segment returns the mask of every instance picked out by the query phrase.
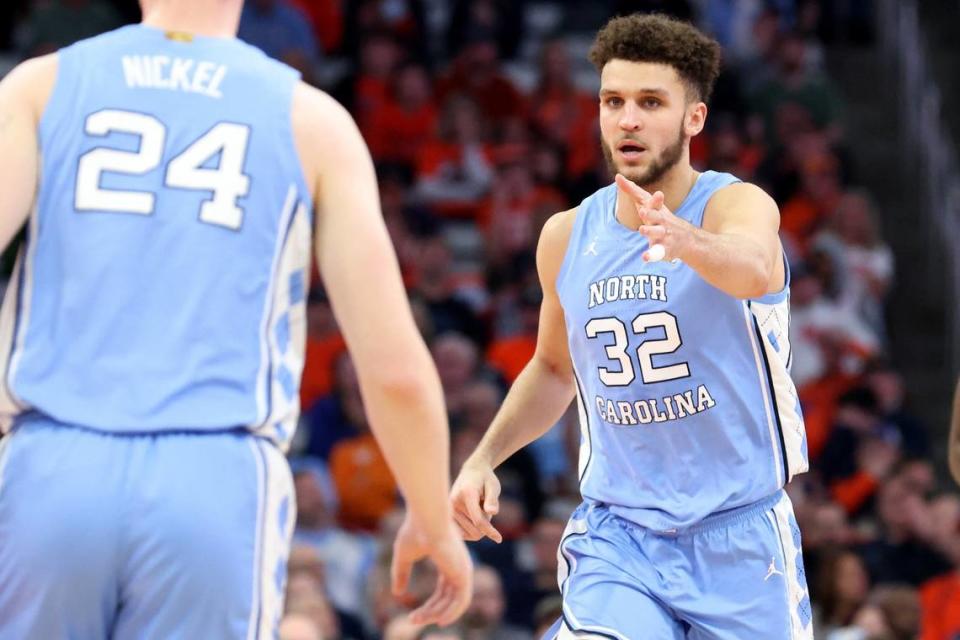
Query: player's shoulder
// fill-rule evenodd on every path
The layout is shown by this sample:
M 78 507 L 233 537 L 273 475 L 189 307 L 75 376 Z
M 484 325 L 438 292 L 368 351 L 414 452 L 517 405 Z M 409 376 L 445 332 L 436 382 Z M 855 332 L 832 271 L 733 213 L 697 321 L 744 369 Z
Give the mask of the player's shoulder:
M 574 207 L 563 211 L 553 214 L 545 223 L 541 232 L 541 242 L 545 241 L 551 243 L 557 242 L 561 243 L 565 246 L 571 234 L 575 222 L 579 207 Z
M 53 53 L 28 59 L 20 63 L 5 76 L 0 84 L 0 89 L 5 103 L 12 104 L 18 104 L 30 110 L 36 120 L 40 117 L 51 94 L 56 80 L 59 64 L 59 53 Z
M 346 109 L 327 93 L 300 80 L 295 86 L 293 92 L 293 107 L 295 119 L 313 127 L 324 127 L 328 126 L 335 127 L 342 124 L 348 120 L 352 122 L 352 118 Z
M 348 139 L 360 136 L 355 123 L 349 112 L 329 94 L 300 80 L 293 89 L 291 121 L 298 146 L 308 147 L 308 153 L 328 153 L 332 149 L 339 149 L 338 144 L 351 144 Z
M 742 206 L 746 204 L 757 204 L 779 210 L 775 201 L 766 191 L 756 184 L 744 181 L 737 181 L 720 188 L 710 197 L 707 204 L 708 208 L 713 207 Z
M 537 260 L 538 266 L 545 280 L 554 281 L 561 268 L 571 236 L 579 207 L 576 207 L 556 213 L 547 220 L 542 229 L 537 249 Z

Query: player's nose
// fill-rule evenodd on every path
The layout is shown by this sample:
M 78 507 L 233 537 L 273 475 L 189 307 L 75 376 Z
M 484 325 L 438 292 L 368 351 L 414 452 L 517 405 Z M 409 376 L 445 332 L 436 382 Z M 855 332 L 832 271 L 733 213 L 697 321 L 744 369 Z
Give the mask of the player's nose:
M 643 113 L 639 106 L 632 102 L 628 102 L 621 111 L 621 116 L 619 122 L 620 128 L 626 131 L 640 131 L 643 127 Z

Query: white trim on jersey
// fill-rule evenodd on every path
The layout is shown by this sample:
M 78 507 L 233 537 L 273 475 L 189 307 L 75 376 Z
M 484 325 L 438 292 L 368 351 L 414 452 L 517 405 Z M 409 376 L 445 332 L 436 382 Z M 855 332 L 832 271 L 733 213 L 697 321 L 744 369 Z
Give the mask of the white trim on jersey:
M 604 631 L 605 635 L 598 635 L 594 633 L 590 633 L 590 630 L 582 631 L 574 631 L 568 626 L 565 621 L 561 621 L 561 625 L 556 635 L 554 636 L 555 640 L 609 640 L 611 635 L 617 638 L 623 638 L 625 637 L 610 631 Z
M 268 284 L 267 294 L 264 301 L 264 307 L 260 325 L 260 365 L 258 369 L 256 395 L 257 407 L 256 420 L 249 426 L 255 429 L 263 424 L 268 417 L 268 395 L 270 391 L 267 387 L 267 380 L 269 376 L 270 356 L 270 338 L 269 334 L 276 282 L 276 275 L 281 256 L 283 244 L 290 217 L 293 213 L 297 200 L 297 188 L 295 184 L 290 184 L 279 218 L 275 249 Z
M 283 578 L 289 553 L 296 514 L 293 486 L 289 468 L 283 454 L 273 445 L 261 438 L 250 438 L 250 446 L 256 461 L 260 486 L 258 498 L 258 523 L 251 616 L 248 625 L 247 640 L 256 640 L 272 638 L 282 616 L 286 582 Z
M 750 308 L 759 328 L 760 336 L 769 367 L 773 386 L 771 390 L 772 398 L 775 403 L 786 455 L 787 483 L 795 476 L 808 470 L 808 461 L 802 450 L 805 434 L 805 429 L 802 416 L 797 409 L 799 405 L 796 388 L 787 369 L 787 362 L 791 348 L 785 327 L 787 322 L 788 310 L 786 300 L 772 305 L 755 302 L 751 303 Z M 772 333 L 780 335 L 778 341 L 779 350 L 775 348 L 768 336 Z
M 273 368 L 270 376 L 269 411 L 256 432 L 272 440 L 284 451 L 287 447 L 295 429 L 300 409 L 298 392 L 289 397 L 277 373 L 281 368 L 288 377 L 286 383 L 298 390 L 305 361 L 306 330 L 306 298 L 309 287 L 309 274 L 311 250 L 311 225 L 309 208 L 301 200 L 287 224 L 282 230 L 285 240 L 279 251 L 279 258 L 273 275 L 272 298 L 269 303 L 271 310 L 268 322 L 267 337 L 269 352 L 268 361 Z M 297 270 L 303 274 L 301 297 L 295 304 L 291 297 L 290 279 Z M 282 315 L 287 317 L 287 336 L 285 345 L 278 344 L 277 327 Z M 278 433 L 277 424 L 282 428 L 282 433 Z
M 572 536 L 585 534 L 588 529 L 585 513 L 584 518 L 578 519 L 571 518 L 566 527 L 557 550 L 558 566 L 557 574 L 558 586 L 561 594 L 565 593 L 565 588 L 566 582 L 569 576 L 576 568 L 576 559 L 566 553 L 564 546 Z
M 8 283 L 0 313 L 0 360 L 0 364 L 3 368 L 3 376 L 0 382 L 0 431 L 8 431 L 12 426 L 14 416 L 20 411 L 19 404 L 12 391 L 12 381 L 9 375 L 9 366 L 14 350 L 15 335 L 18 313 L 21 273 L 25 256 L 21 253 L 17 258 L 12 275 Z
M 592 431 L 590 426 L 589 407 L 587 399 L 582 396 L 583 387 L 579 373 L 576 366 L 572 366 L 574 376 L 578 415 L 581 437 L 578 459 L 578 477 L 581 488 L 589 477 L 589 473 L 592 468 L 591 464 L 593 457 Z
M 13 275 L 8 286 L 13 289 L 6 293 L 0 317 L 0 343 L 6 351 L 0 361 L 4 369 L 0 399 L 0 414 L 2 418 L 0 429 L 7 430 L 12 426 L 12 418 L 26 407 L 13 391 L 13 383 L 19 364 L 29 323 L 32 300 L 33 273 L 38 240 L 38 206 L 35 202 L 29 218 L 26 251 L 18 257 Z
M 767 421 L 778 488 L 786 483 L 782 475 L 783 462 L 779 442 L 778 429 L 771 411 L 770 401 L 775 401 L 770 397 L 774 391 L 768 388 L 765 366 L 762 361 L 760 352 L 756 343 L 756 334 L 753 322 L 753 315 L 747 302 L 742 300 L 742 309 L 747 333 L 753 352 L 757 369 L 758 381 L 764 401 L 764 409 Z
M 793 514 L 792 503 L 784 491 L 782 497 L 772 509 L 766 512 L 766 516 L 770 521 L 778 535 L 784 557 L 783 563 L 786 587 L 786 601 L 789 612 L 791 624 L 791 634 L 789 640 L 813 640 L 813 624 L 809 619 L 805 628 L 799 615 L 798 608 L 806 597 L 809 605 L 809 593 L 806 584 L 801 584 L 798 574 L 797 558 L 802 558 L 801 551 L 794 542 L 793 527 L 797 526 Z
M 5 479 L 5 474 L 7 462 L 9 458 L 11 445 L 12 435 L 0 439 L 0 492 L 2 492 Z
M 252 586 L 250 617 L 248 621 L 247 640 L 256 640 L 258 618 L 261 614 L 261 589 L 262 579 L 261 575 L 264 565 L 262 558 L 262 551 L 264 520 L 265 477 L 266 473 L 264 460 L 259 451 L 256 439 L 250 437 L 248 441 L 253 457 L 256 470 L 257 496 L 257 510 L 255 522 L 253 576 Z

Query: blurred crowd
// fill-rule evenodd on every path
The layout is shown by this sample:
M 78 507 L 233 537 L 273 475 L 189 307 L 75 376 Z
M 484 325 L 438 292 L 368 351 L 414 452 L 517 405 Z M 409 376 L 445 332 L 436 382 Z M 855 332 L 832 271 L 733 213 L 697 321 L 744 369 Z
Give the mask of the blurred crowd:
M 824 54 L 829 45 L 871 46 L 872 9 L 870 0 L 614 0 L 583 2 L 489 0 L 246 0 L 239 36 L 289 64 L 351 109 L 378 167 L 383 208 L 418 322 L 441 374 L 452 431 L 453 474 L 481 438 L 509 387 L 534 351 L 541 294 L 533 255 L 540 228 L 549 215 L 568 208 L 610 181 L 598 141 L 596 74 L 584 56 L 597 28 L 614 13 L 655 10 L 690 19 L 722 43 L 726 57 L 705 130 L 690 146 L 694 167 L 731 172 L 768 190 L 781 206 L 781 233 L 792 272 L 792 367 L 806 420 L 812 470 L 788 486 L 803 534 L 806 571 L 815 610 L 816 637 L 828 640 L 956 640 L 960 635 L 960 493 L 936 483 L 927 428 L 910 410 L 902 376 L 888 358 L 885 299 L 895 274 L 894 258 L 880 231 L 876 201 L 858 183 L 841 95 L 824 72 Z M 425 567 L 404 599 L 390 596 L 389 546 L 401 518 L 398 490 L 366 422 L 355 373 L 318 278 L 309 299 L 309 341 L 301 396 L 303 415 L 291 455 L 299 510 L 281 638 L 288 640 L 342 639 L 521 640 L 537 637 L 560 614 L 556 551 L 567 517 L 579 500 L 575 469 L 580 435 L 575 414 L 566 415 L 544 438 L 509 459 L 499 471 L 504 493 L 494 523 L 504 535 L 504 544 L 474 543 L 476 594 L 463 622 L 449 629 L 411 627 L 403 615 L 430 591 L 432 577 Z M 40 54 L 137 18 L 135 2 L 100 0 L 22 1 L 19 18 L 3 26 L 0 41 L 12 59 Z

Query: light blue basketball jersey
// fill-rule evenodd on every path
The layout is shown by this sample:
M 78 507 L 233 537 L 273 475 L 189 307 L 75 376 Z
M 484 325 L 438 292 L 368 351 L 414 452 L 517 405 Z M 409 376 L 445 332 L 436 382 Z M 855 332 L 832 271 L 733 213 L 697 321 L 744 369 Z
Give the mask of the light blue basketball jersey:
M 62 422 L 113 432 L 226 429 L 244 427 L 285 446 L 298 414 L 298 388 L 303 359 L 312 206 L 294 144 L 290 113 L 298 73 L 235 39 L 181 36 L 134 24 L 61 50 L 58 77 L 38 131 L 42 160 L 38 196 L 18 263 L 4 302 L 0 327 L 0 354 L 5 365 L 0 392 L 0 408 L 8 428 L 16 414 L 32 409 Z
M 788 374 L 791 347 L 787 339 L 789 284 L 780 292 L 754 300 L 738 300 L 713 287 L 683 262 L 644 262 L 640 256 L 648 247 L 647 238 L 619 223 L 615 215 L 618 189 L 613 184 L 586 198 L 578 209 L 566 255 L 556 283 L 566 320 L 570 351 L 575 371 L 582 436 L 579 469 L 583 498 L 607 504 L 613 513 L 650 529 L 664 531 L 688 527 L 709 515 L 755 502 L 776 493 L 793 475 L 808 469 L 804 428 L 796 390 Z M 738 181 L 734 176 L 709 171 L 702 174 L 675 214 L 700 227 L 708 199 L 719 189 Z

